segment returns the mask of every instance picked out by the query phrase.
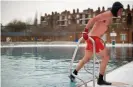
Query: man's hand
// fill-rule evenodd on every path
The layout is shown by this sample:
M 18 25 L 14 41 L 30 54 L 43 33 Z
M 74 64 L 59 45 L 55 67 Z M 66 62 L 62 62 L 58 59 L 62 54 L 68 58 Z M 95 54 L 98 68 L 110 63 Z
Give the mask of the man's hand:
M 87 40 L 88 38 L 88 33 L 86 32 L 82 32 L 82 33 L 84 40 Z
M 85 28 L 83 33 L 82 31 L 83 37 L 86 41 L 88 38 L 88 29 L 86 28 Z

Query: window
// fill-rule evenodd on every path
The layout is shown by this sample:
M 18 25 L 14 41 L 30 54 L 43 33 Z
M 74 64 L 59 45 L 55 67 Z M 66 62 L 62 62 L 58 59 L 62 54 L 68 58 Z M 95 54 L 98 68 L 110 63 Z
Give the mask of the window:
M 65 18 L 65 16 L 62 16 L 62 20 L 66 19 Z
M 88 14 L 85 14 L 85 18 L 88 18 Z
M 67 20 L 67 16 L 63 16 L 65 17 L 65 20 Z
M 67 21 L 66 22 L 65 20 L 64 25 L 67 25 Z
M 91 14 L 89 14 L 89 18 L 91 18 Z
M 72 21 L 68 20 L 68 24 L 71 24 L 71 22 Z
M 82 22 L 83 26 L 85 24 L 85 20 L 83 20 Z
M 89 23 L 88 22 L 88 20 L 85 20 L 85 24 Z
M 68 19 L 71 19 L 71 15 L 70 16 L 69 14 Z
M 77 24 L 81 23 L 79 22 L 81 21 L 77 20 Z
M 61 16 L 59 16 L 59 20 L 61 20 Z
M 126 39 L 126 34 L 121 34 L 121 41 L 125 41 Z
M 116 19 L 116 22 L 119 23 L 120 21 L 120 19 Z
M 80 20 L 79 23 L 82 24 L 82 20 Z
M 48 22 L 46 22 L 45 25 L 48 25 Z
M 60 20 L 60 16 L 58 16 L 57 19 Z
M 65 21 L 63 21 L 62 20 L 61 25 L 64 25 L 65 23 Z
M 85 18 L 85 14 L 83 14 L 82 16 L 83 20 Z
M 77 14 L 76 17 L 77 18 L 81 17 Z
M 82 14 L 80 14 L 80 18 L 82 18 Z

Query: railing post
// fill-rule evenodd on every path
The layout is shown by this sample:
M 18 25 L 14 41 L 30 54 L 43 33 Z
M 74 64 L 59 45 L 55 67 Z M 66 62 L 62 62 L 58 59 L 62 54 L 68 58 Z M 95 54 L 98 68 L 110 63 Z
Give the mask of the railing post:
M 93 87 L 95 87 L 95 65 L 96 59 L 95 61 L 96 55 L 95 42 L 91 37 L 88 38 L 92 41 L 93 45 Z

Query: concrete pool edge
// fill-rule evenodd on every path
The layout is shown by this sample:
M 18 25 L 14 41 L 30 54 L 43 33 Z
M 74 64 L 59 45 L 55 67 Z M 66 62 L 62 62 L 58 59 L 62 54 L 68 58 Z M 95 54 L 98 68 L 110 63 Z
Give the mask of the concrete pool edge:
M 109 81 L 115 81 L 116 83 L 116 81 L 125 83 L 133 85 L 132 80 L 133 82 L 133 74 L 132 76 L 133 70 L 133 61 L 130 62 L 118 68 L 107 74 L 107 78 L 105 78 Z M 129 78 L 130 78 L 130 79 L 129 80 Z
M 120 86 L 124 87 L 133 87 L 133 82 L 132 84 L 133 78 L 133 74 L 132 76 L 133 70 L 133 61 L 130 62 L 122 66 L 117 68 L 110 72 L 105 76 L 107 77 L 106 80 L 108 81 L 116 83 L 115 82 L 117 83 L 121 83 L 120 85 L 119 85 L 119 84 L 118 85 L 118 86 L 107 86 L 110 87 L 120 87 Z M 91 81 L 87 83 L 87 85 L 88 87 L 92 87 L 93 81 Z M 97 85 L 97 84 L 96 82 L 96 87 L 108 87 L 106 86 L 101 86 Z M 127 84 L 130 84 L 126 86 L 123 86 L 121 85 L 122 83 Z M 85 86 L 80 86 L 83 87 Z

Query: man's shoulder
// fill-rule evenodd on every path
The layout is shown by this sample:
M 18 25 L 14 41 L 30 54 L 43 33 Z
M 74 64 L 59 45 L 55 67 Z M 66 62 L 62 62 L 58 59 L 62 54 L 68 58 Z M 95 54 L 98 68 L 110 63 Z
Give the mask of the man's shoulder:
M 102 14 L 102 15 L 106 17 L 106 16 L 110 16 L 111 12 L 110 11 L 106 11 L 100 14 Z
M 100 13 L 95 16 L 104 16 L 108 14 L 108 11 L 106 11 L 101 13 Z
M 110 17 L 110 11 L 106 11 L 97 15 L 98 16 L 102 18 L 106 18 Z
M 106 16 L 104 15 L 109 15 L 110 13 L 110 11 L 106 11 L 99 14 Z

